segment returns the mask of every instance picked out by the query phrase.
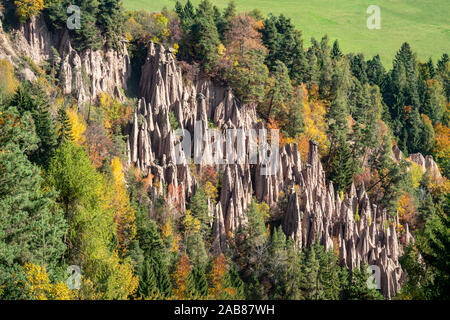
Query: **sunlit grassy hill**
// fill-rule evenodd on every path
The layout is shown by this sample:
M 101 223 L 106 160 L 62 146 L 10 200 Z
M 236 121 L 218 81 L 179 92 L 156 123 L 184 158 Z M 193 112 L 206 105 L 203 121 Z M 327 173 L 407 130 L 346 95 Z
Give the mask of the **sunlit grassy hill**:
M 306 44 L 312 36 L 319 40 L 326 33 L 331 40 L 338 39 L 343 50 L 347 52 L 362 52 L 368 57 L 378 53 L 387 67 L 391 66 L 392 59 L 403 42 L 407 41 L 417 53 L 419 59 L 424 60 L 431 56 L 435 62 L 445 52 L 450 52 L 450 1 L 446 0 L 313 0 L 237 0 L 236 2 L 239 12 L 258 8 L 264 13 L 283 14 L 291 18 L 295 24 L 303 33 Z M 151 11 L 159 11 L 165 6 L 174 9 L 175 0 L 122 0 L 126 9 L 143 9 Z M 369 30 L 365 24 L 369 15 L 365 12 L 370 5 L 378 5 L 381 10 L 381 30 Z M 229 0 L 210 0 L 220 8 L 224 8 Z M 190 0 L 196 5 L 200 0 Z

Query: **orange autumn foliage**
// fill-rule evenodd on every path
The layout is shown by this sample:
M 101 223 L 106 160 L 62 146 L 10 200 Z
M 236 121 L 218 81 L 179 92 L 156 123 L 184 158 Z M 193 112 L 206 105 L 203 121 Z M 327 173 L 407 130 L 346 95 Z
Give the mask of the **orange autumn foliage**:
M 442 123 L 438 123 L 434 128 L 435 132 L 435 144 L 434 151 L 438 159 L 449 159 L 450 157 L 450 128 L 441 124 Z
M 414 200 L 411 194 L 407 192 L 404 192 L 398 201 L 398 209 L 397 207 L 399 218 L 399 223 L 400 223 L 397 227 L 397 231 L 400 232 L 404 231 L 404 224 L 407 223 L 412 229 L 416 225 L 417 215 L 417 210 L 414 204 Z
M 186 292 L 187 288 L 186 285 L 186 281 L 191 269 L 190 261 L 187 255 L 183 254 L 178 262 L 177 266 L 176 271 L 173 276 L 176 286 L 175 290 L 174 288 L 174 293 L 175 297 L 179 300 L 186 299 Z
M 218 295 L 221 294 L 224 289 L 222 283 L 223 285 L 223 280 L 225 275 L 227 271 L 227 264 L 225 258 L 223 254 L 220 254 L 214 261 L 213 263 L 212 270 L 210 277 L 211 278 L 212 286 L 210 289 L 210 293 L 213 298 L 217 299 Z

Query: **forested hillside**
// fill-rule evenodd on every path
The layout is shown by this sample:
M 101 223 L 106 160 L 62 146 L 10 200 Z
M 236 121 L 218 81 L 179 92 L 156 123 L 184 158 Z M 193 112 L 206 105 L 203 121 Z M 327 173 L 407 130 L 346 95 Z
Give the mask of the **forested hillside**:
M 237 12 L 250 11 L 257 8 L 265 15 L 271 14 L 278 15 L 283 14 L 292 20 L 293 25 L 301 31 L 306 45 L 310 46 L 310 37 L 320 38 L 327 33 L 331 41 L 338 39 L 345 52 L 361 52 L 368 56 L 379 54 L 384 64 L 390 66 L 396 51 L 406 39 L 417 53 L 420 59 L 425 60 L 431 57 L 436 61 L 444 52 L 448 52 L 450 40 L 448 13 L 450 9 L 450 2 L 443 0 L 378 0 L 377 3 L 364 0 L 317 0 L 313 1 L 303 0 L 241 0 L 236 2 Z M 175 0 L 123 0 L 123 6 L 128 10 L 139 10 L 160 11 L 165 6 L 171 9 L 174 5 Z M 367 10 L 373 5 L 380 7 L 380 29 L 367 29 L 367 21 L 371 21 L 374 11 Z M 213 4 L 222 10 L 228 5 L 229 0 L 215 0 Z M 195 6 L 199 4 L 201 0 L 190 0 Z
M 449 299 L 450 223 L 449 215 L 450 169 L 450 65 L 448 52 L 441 52 L 438 60 L 419 61 L 406 36 L 390 66 L 383 65 L 378 55 L 369 58 L 358 52 L 343 52 L 338 41 L 330 42 L 326 35 L 306 46 L 299 29 L 284 15 L 263 15 L 258 9 L 239 13 L 232 1 L 223 11 L 207 0 L 194 5 L 189 1 L 156 12 L 123 10 L 120 0 L 0 0 L 0 271 L 0 299 L 315 299 L 338 300 L 395 299 Z M 205 131 L 279 129 L 279 164 L 275 174 L 261 175 L 264 165 L 250 161 L 248 136 L 233 158 L 244 157 L 243 163 L 214 162 L 207 156 L 198 163 L 185 158 L 177 162 L 178 128 L 194 136 L 198 124 Z M 67 21 L 74 16 L 66 10 L 71 4 L 80 7 L 81 28 L 67 29 Z M 369 285 L 369 265 L 379 270 L 379 288 Z M 201 141 L 200 150 L 209 150 L 207 141 Z M 81 272 L 67 273 L 73 267 Z

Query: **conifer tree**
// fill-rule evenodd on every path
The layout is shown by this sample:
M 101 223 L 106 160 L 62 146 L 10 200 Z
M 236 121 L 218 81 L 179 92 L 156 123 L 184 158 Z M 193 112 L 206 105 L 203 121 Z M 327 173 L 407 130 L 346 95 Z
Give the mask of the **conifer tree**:
M 386 72 L 384 67 L 383 66 L 380 58 L 379 55 L 375 55 L 372 59 L 367 62 L 367 76 L 368 80 L 371 85 L 376 85 L 381 88 L 382 87 Z
M 50 107 L 45 93 L 42 88 L 41 88 L 36 85 L 33 88 L 31 84 L 25 84 L 24 86 L 20 86 L 15 94 L 12 98 L 9 104 L 12 106 L 16 107 L 20 114 L 22 115 L 26 112 L 30 112 L 32 116 L 35 127 L 35 131 L 38 139 L 39 139 L 38 146 L 33 152 L 28 154 L 30 161 L 46 168 L 46 166 L 53 153 L 57 143 L 57 138 L 56 129 L 50 111 Z
M 52 188 L 45 188 L 43 179 L 39 168 L 30 162 L 25 155 L 28 151 L 34 150 L 38 140 L 35 135 L 33 122 L 30 112 L 26 111 L 20 116 L 16 108 L 6 108 L 0 105 L 0 164 L 0 265 L 0 288 L 12 279 L 13 274 L 17 273 L 19 266 L 29 262 L 47 267 L 52 276 L 65 249 L 63 238 L 67 228 L 63 213 L 56 204 L 56 195 Z M 14 282 L 7 284 L 6 287 L 14 286 Z
M 188 285 L 188 294 L 192 297 L 199 298 L 203 298 L 207 296 L 209 290 L 207 278 L 205 272 L 205 268 L 201 266 L 197 266 L 192 269 L 187 279 Z
M 269 90 L 267 94 L 268 111 L 267 112 L 266 119 L 274 118 L 282 121 L 287 118 L 287 104 L 290 99 L 293 90 L 289 76 L 287 68 L 283 62 L 276 60 L 273 75 L 274 80 L 273 85 Z
M 218 49 L 220 42 L 218 31 L 213 19 L 214 13 L 212 5 L 208 0 L 203 0 L 198 6 L 194 21 L 191 27 L 190 34 L 190 40 L 193 44 L 193 52 L 195 57 L 199 61 L 206 72 L 211 72 L 216 64 L 218 59 Z
M 316 255 L 316 251 L 314 246 L 313 246 L 305 252 L 302 267 L 302 276 L 299 287 L 301 288 L 302 295 L 305 299 L 310 300 L 318 299 L 320 295 L 319 288 L 319 275 L 320 265 Z
M 121 50 L 119 38 L 123 35 L 124 29 L 124 23 L 125 19 L 123 13 L 123 11 L 120 0 L 99 0 L 98 12 L 97 17 L 97 25 L 101 28 L 106 39 L 106 43 L 109 47 L 117 50 Z
M 75 44 L 77 49 L 81 51 L 87 49 L 97 50 L 101 48 L 102 44 L 102 40 L 101 36 L 100 31 L 97 26 L 97 16 L 99 13 L 99 4 L 98 0 L 91 0 L 87 1 L 83 0 L 76 0 L 72 3 L 80 7 L 81 13 L 81 28 L 73 30 L 71 30 L 74 35 L 76 43 Z
M 235 265 L 233 264 L 225 275 L 224 280 L 224 287 L 227 288 L 231 288 L 232 293 L 232 298 L 237 299 L 241 299 L 239 300 L 245 299 L 245 288 L 244 290 L 245 285 L 241 278 L 237 269 Z
M 359 80 L 361 84 L 363 84 L 367 83 L 368 79 L 366 72 L 367 68 L 367 67 L 364 56 L 365 55 L 361 54 L 361 53 L 350 57 L 350 63 L 352 72 L 355 77 Z
M 320 298 L 327 300 L 337 300 L 340 298 L 341 288 L 341 283 L 340 275 L 341 269 L 338 263 L 338 258 L 335 252 L 331 250 L 326 252 L 325 249 L 321 244 L 315 244 L 315 249 L 319 263 L 320 269 L 318 277 L 321 290 L 320 291 L 321 295 Z
M 57 133 L 58 135 L 57 143 L 58 141 L 58 146 L 62 145 L 66 141 L 70 142 L 74 140 L 72 134 L 72 127 L 68 116 L 66 111 L 64 107 L 61 107 L 58 111 L 58 116 L 59 128 Z
M 148 258 L 140 265 L 139 276 L 139 283 L 137 293 L 140 297 L 147 298 L 156 296 L 160 292 L 158 292 L 156 276 L 154 270 L 154 268 Z
M 346 299 L 351 300 L 382 300 L 382 294 L 376 290 L 378 289 L 371 288 L 367 285 L 369 278 L 371 274 L 367 272 L 368 264 L 363 264 L 360 269 L 356 268 L 350 271 L 350 278 L 347 290 L 345 290 L 345 295 Z
M 204 189 L 201 187 L 199 187 L 190 201 L 189 207 L 193 216 L 198 218 L 202 224 L 201 229 L 204 235 L 210 228 L 209 226 L 211 222 L 211 218 L 208 214 L 208 204 L 206 195 Z
M 330 166 L 331 171 L 329 177 L 334 183 L 337 191 L 345 191 L 349 187 L 353 180 L 353 176 L 355 172 L 355 167 L 350 148 L 347 142 L 342 138 L 341 138 L 337 146 L 336 151 L 331 161 Z
M 337 59 L 342 57 L 343 55 L 341 50 L 339 46 L 338 40 L 336 39 L 333 43 L 333 47 L 331 53 L 331 58 L 333 59 Z

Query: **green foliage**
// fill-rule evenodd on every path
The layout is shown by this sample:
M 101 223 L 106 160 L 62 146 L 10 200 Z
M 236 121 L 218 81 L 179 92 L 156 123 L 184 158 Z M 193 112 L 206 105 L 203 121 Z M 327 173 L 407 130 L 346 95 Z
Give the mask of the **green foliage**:
M 84 275 L 94 283 L 94 289 L 105 299 L 124 299 L 134 292 L 137 285 L 137 280 L 133 275 L 129 259 L 119 259 L 117 247 L 116 225 L 114 221 L 114 212 L 108 203 L 109 199 L 103 196 L 107 187 L 106 181 L 91 165 L 89 157 L 83 148 L 70 142 L 64 142 L 56 151 L 50 163 L 48 171 L 48 180 L 59 192 L 59 201 L 64 205 L 66 217 L 71 231 L 68 240 L 69 244 L 68 261 L 79 265 L 84 271 Z
M 203 298 L 207 296 L 209 287 L 208 286 L 208 281 L 205 272 L 205 266 L 195 266 L 190 272 L 187 279 L 187 287 L 188 295 L 194 298 Z
M 332 159 L 330 165 L 331 171 L 329 175 L 330 179 L 334 182 L 336 190 L 339 191 L 345 191 L 351 184 L 353 180 L 353 176 L 355 172 L 355 166 L 352 157 L 349 145 L 345 140 L 341 139 L 337 146 L 335 154 Z
M 66 142 L 73 142 L 74 140 L 73 136 L 72 135 L 72 126 L 68 117 L 66 109 L 64 107 L 60 107 L 58 110 L 58 116 L 59 128 L 57 133 L 58 137 L 57 139 L 58 145 L 61 145 Z
M 28 154 L 30 161 L 44 167 L 47 165 L 57 145 L 57 139 L 56 128 L 52 117 L 50 113 L 50 106 L 47 100 L 47 96 L 43 89 L 36 85 L 32 86 L 26 83 L 24 86 L 20 86 L 15 94 L 12 98 L 9 104 L 17 109 L 22 116 L 26 112 L 28 112 L 32 115 L 37 136 L 39 140 L 36 150 Z
M 349 274 L 349 279 L 348 286 L 344 292 L 345 298 L 349 300 L 382 300 L 382 295 L 375 289 L 371 288 L 367 285 L 369 277 L 372 275 L 367 272 L 367 265 L 363 264 L 360 269 L 353 269 Z
M 262 50 L 250 50 L 243 52 L 241 59 L 236 62 L 231 69 L 225 76 L 225 78 L 231 86 L 235 89 L 235 93 L 240 99 L 242 103 L 259 102 L 264 98 L 264 89 L 268 76 L 268 70 L 264 62 L 265 52 Z
M 268 91 L 266 100 L 270 101 L 269 103 L 268 110 L 265 119 L 274 118 L 282 121 L 289 115 L 286 111 L 288 102 L 290 100 L 293 88 L 292 87 L 287 68 L 283 62 L 277 60 L 274 67 L 273 78 L 274 82 Z
M 68 0 L 52 1 L 46 3 L 46 16 L 54 29 L 59 30 L 65 27 L 68 19 L 67 8 L 71 5 L 76 5 L 80 8 L 81 28 L 69 31 L 75 42 L 75 48 L 80 51 L 88 49 L 96 50 L 100 49 L 105 41 L 106 46 L 117 50 L 121 50 L 122 46 L 120 42 L 123 35 L 125 21 L 122 6 L 120 0 L 88 0 L 90 1 L 78 0 L 73 1 Z
M 213 17 L 213 8 L 209 0 L 203 0 L 199 5 L 190 30 L 189 38 L 192 43 L 193 54 L 200 62 L 206 72 L 211 72 L 216 64 L 218 59 L 218 50 L 220 42 L 219 35 Z
M 15 108 L 7 108 L 0 106 L 0 197 L 0 287 L 11 281 L 11 276 L 18 271 L 19 266 L 29 262 L 45 266 L 53 274 L 61 255 L 65 250 L 63 239 L 67 226 L 61 209 L 57 206 L 55 193 L 53 189 L 46 186 L 43 179 L 39 168 L 27 159 L 26 153 L 35 150 L 38 139 L 35 133 L 31 114 L 27 111 L 20 115 Z M 8 295 L 8 290 L 15 288 L 13 283 L 8 283 L 3 298 L 15 298 Z
M 209 225 L 211 222 L 211 218 L 208 214 L 208 203 L 206 195 L 204 189 L 201 187 L 199 187 L 190 201 L 189 207 L 193 216 L 198 218 L 202 224 L 202 229 L 205 233 L 209 229 Z
M 124 30 L 124 20 L 125 20 L 122 7 L 120 0 L 99 0 L 97 20 L 96 22 L 98 26 L 100 26 L 103 32 L 102 33 L 105 37 L 107 46 L 118 50 L 122 49 L 120 41 L 120 37 L 122 37 Z
M 270 71 L 276 71 L 280 61 L 286 66 L 289 71 L 289 75 L 294 84 L 300 84 L 304 79 L 303 77 L 307 67 L 305 53 L 303 49 L 303 41 L 300 32 L 296 30 L 290 19 L 282 14 L 278 17 L 271 15 L 264 21 L 265 28 L 262 30 L 263 38 L 263 42 L 269 51 L 269 52 L 266 58 L 266 63 Z
M 179 128 L 179 124 L 177 119 L 176 119 L 175 115 L 172 111 L 170 112 L 169 113 L 169 119 L 170 125 L 172 130 L 177 130 Z

